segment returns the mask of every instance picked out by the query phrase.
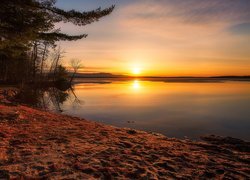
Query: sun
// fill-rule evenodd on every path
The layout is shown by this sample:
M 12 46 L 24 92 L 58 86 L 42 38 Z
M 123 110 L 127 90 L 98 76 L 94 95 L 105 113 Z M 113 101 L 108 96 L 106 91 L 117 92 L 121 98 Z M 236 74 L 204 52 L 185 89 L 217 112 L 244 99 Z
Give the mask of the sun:
M 141 74 L 141 68 L 137 67 L 134 67 L 132 70 L 132 74 L 137 75 Z

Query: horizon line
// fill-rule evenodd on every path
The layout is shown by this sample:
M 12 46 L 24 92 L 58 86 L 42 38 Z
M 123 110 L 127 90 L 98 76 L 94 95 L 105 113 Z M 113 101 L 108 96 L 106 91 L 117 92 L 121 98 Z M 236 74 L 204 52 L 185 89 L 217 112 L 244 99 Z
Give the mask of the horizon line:
M 123 78 L 121 77 L 130 78 L 250 78 L 250 74 L 248 75 L 211 75 L 205 76 L 181 75 L 174 76 L 150 75 L 136 75 L 138 76 L 125 74 L 120 74 L 105 72 L 95 72 L 89 73 L 91 72 L 85 73 L 80 72 L 82 73 L 77 73 L 77 75 L 87 75 L 85 76 L 92 75 L 105 75 L 106 77 L 115 78 Z

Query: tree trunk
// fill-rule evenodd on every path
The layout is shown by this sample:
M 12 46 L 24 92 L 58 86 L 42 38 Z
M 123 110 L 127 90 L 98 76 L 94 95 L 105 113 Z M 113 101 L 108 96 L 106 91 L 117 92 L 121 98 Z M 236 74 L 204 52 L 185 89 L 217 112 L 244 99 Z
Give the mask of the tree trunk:
M 33 56 L 32 63 L 32 77 L 33 81 L 35 81 L 36 73 L 36 61 L 38 56 L 38 52 L 36 51 L 38 51 L 37 47 L 37 43 L 34 43 L 33 51 L 33 55 L 31 56 Z
M 45 45 L 42 57 L 41 64 L 40 76 L 42 76 L 39 78 L 42 78 L 43 73 L 43 69 L 45 58 L 46 53 L 47 49 L 47 45 L 45 42 Z

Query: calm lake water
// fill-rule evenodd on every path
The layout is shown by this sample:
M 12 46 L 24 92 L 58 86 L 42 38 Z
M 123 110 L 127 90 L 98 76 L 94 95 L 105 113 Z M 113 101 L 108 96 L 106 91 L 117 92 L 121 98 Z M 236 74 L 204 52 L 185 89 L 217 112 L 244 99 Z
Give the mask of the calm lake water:
M 55 88 L 39 89 L 27 88 L 19 97 L 22 102 L 41 108 L 49 109 L 57 112 L 80 117 L 99 122 L 120 127 L 127 127 L 152 132 L 161 133 L 169 137 L 185 138 L 185 136 L 192 139 L 198 139 L 200 135 L 212 134 L 235 137 L 247 140 L 250 140 L 250 82 L 225 81 L 218 82 L 210 81 L 200 82 L 186 79 L 184 82 L 143 81 L 138 79 L 118 81 L 106 80 L 96 80 L 90 79 L 82 83 L 79 79 L 74 86 L 73 90 L 61 91 Z
M 173 83 L 133 80 L 129 81 L 117 81 L 105 84 L 91 83 L 79 83 L 74 86 L 74 92 L 77 98 L 67 98 L 60 106 L 64 114 L 72 115 L 99 122 L 120 127 L 126 127 L 153 132 L 161 133 L 170 137 L 184 138 L 186 136 L 193 139 L 198 139 L 200 135 L 211 134 L 226 136 L 231 136 L 247 140 L 250 140 L 250 82 L 235 82 L 231 81 L 218 83 L 214 82 L 206 83 Z

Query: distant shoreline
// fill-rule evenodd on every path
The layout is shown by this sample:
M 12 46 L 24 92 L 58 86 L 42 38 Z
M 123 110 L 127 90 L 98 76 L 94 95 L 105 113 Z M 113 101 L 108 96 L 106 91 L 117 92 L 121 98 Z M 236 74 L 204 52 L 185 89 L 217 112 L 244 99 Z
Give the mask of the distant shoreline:
M 204 77 L 97 77 L 93 76 L 88 77 L 86 76 L 84 77 L 78 77 L 74 80 L 73 84 L 84 83 L 104 83 L 102 84 L 108 83 L 106 84 L 116 81 L 129 81 L 133 80 L 146 81 L 158 82 L 173 83 L 221 83 L 229 81 L 242 82 L 250 82 L 250 76 L 224 76 Z
M 144 79 L 147 78 L 160 79 L 164 78 L 171 79 L 249 79 L 250 81 L 250 75 L 236 76 L 237 75 L 223 76 L 137 76 L 123 75 L 108 73 L 77 73 L 79 74 L 75 75 L 75 78 L 129 78 L 133 79 L 136 78 L 140 78 Z

